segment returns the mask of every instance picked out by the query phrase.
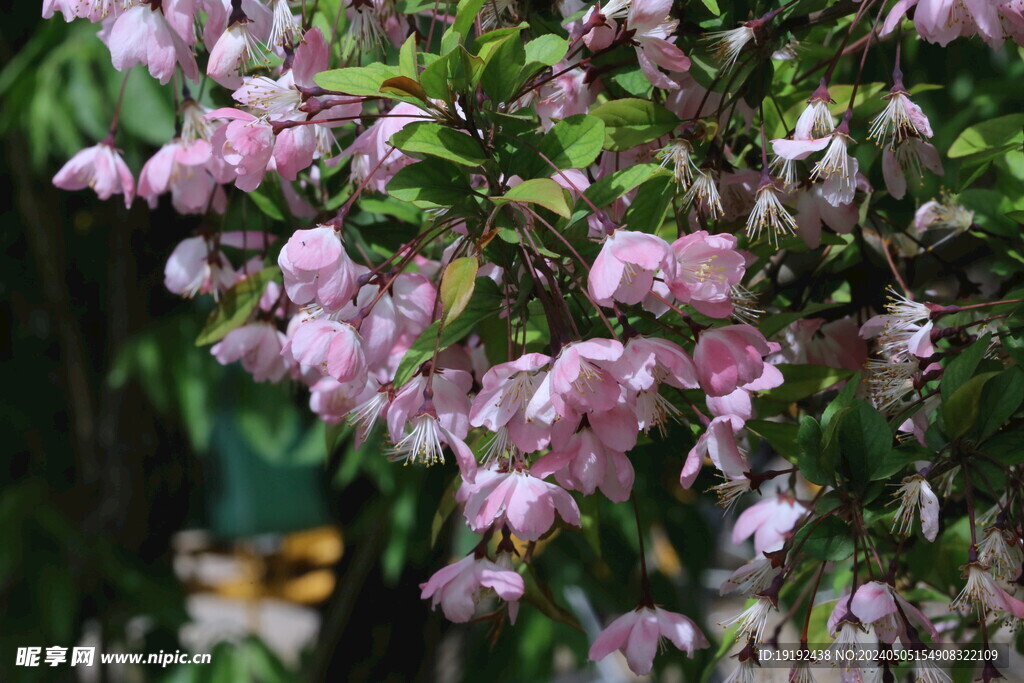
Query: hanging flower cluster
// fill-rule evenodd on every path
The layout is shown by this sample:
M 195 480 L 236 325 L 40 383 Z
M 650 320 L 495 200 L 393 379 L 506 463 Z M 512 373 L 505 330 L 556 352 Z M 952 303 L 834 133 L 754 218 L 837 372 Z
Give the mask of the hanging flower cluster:
M 718 12 L 663 0 L 563 1 L 542 20 L 519 2 L 413 3 L 410 15 L 392 0 L 345 0 L 329 22 L 314 4 L 274 0 L 46 0 L 42 14 L 96 22 L 118 71 L 140 65 L 176 94 L 179 130 L 142 165 L 137 183 L 116 146 L 117 117 L 107 138 L 75 155 L 53 178 L 55 186 L 159 206 L 165 194 L 177 213 L 200 216 L 202 226 L 169 254 L 165 287 L 182 297 L 211 296 L 218 304 L 202 337 L 221 364 L 240 363 L 256 382 L 289 382 L 304 388 L 311 411 L 328 424 L 349 424 L 355 444 L 386 443 L 385 457 L 411 467 L 452 467 L 454 505 L 479 541 L 473 550 L 422 582 L 422 596 L 453 622 L 515 620 L 528 593 L 524 577 L 540 541 L 585 525 L 579 502 L 589 495 L 636 507 L 641 595 L 593 640 L 588 656 L 597 661 L 620 649 L 635 674 L 648 674 L 663 638 L 692 658 L 711 643 L 696 621 L 659 605 L 647 572 L 637 444 L 661 443 L 681 500 L 707 489 L 728 513 L 739 507 L 730 542 L 752 541 L 754 555 L 721 586 L 751 601 L 731 622 L 741 648 L 735 680 L 752 680 L 774 623 L 804 616 L 803 644 L 825 567 L 851 566 L 827 627 L 838 643 L 866 640 L 919 648 L 940 642 L 940 631 L 909 596 L 919 578 L 905 572 L 905 553 L 946 533 L 951 545 L 969 528 L 962 591 L 945 596 L 972 633 L 1024 618 L 1024 603 L 1014 595 L 1023 566 L 1020 458 L 985 444 L 1010 441 L 1021 402 L 1019 297 L 968 302 L 908 285 L 900 265 L 978 226 L 951 193 L 921 204 L 911 225 L 894 225 L 878 213 L 878 203 L 902 200 L 944 169 L 931 122 L 904 77 L 900 47 L 917 37 L 941 45 L 977 34 L 994 47 L 1008 37 L 1024 45 L 1024 5 L 1016 2 L 864 1 L 809 14 L 795 1 L 696 37 Z M 888 300 L 822 284 L 835 263 L 865 258 L 870 248 L 894 286 Z M 246 196 L 286 230 L 221 228 Z M 815 66 L 792 43 L 829 21 L 831 58 Z M 863 82 L 865 60 L 884 52 L 895 65 L 888 90 Z M 792 84 L 777 94 L 756 89 L 771 63 L 792 68 Z M 789 285 L 800 267 L 812 274 L 805 296 Z M 957 530 L 943 515 L 947 500 L 968 523 Z M 791 461 L 774 470 L 764 451 Z M 790 680 L 811 680 L 804 666 Z

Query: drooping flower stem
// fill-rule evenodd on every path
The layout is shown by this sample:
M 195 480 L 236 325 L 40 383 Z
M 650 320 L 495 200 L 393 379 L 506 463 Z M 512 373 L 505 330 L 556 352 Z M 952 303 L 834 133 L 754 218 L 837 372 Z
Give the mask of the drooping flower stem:
M 109 129 L 109 133 L 108 137 L 104 142 L 109 145 L 113 146 L 124 96 L 126 91 L 126 86 L 132 70 L 127 70 L 123 78 L 122 82 Z
M 635 494 L 630 496 L 632 506 L 637 529 L 641 570 L 641 593 L 639 605 L 644 607 L 653 608 L 654 603 L 646 561 L 646 554 L 643 529 L 641 522 L 639 510 Z

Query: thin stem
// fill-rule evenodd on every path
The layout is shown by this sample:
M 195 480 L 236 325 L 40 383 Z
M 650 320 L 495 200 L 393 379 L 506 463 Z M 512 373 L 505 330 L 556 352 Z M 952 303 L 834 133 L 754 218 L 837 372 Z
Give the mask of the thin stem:
M 630 499 L 632 504 L 637 529 L 641 569 L 641 594 L 639 605 L 645 607 L 653 608 L 654 604 L 646 561 L 646 554 L 643 531 L 638 506 L 635 495 L 631 495 Z

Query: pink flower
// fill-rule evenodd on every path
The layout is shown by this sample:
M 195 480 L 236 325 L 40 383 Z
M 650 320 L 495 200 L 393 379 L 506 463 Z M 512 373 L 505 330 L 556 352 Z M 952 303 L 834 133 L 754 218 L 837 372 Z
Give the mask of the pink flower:
M 306 230 L 296 230 L 279 254 L 278 263 L 283 273 L 285 290 L 292 301 L 300 306 L 314 302 L 329 311 L 337 311 L 352 299 L 357 290 L 355 265 L 348 256 L 341 241 L 340 235 L 332 226 L 320 225 L 315 228 Z
M 66 190 L 81 190 L 87 187 L 92 188 L 100 199 L 106 200 L 115 194 L 124 194 L 126 208 L 130 208 L 134 198 L 135 184 L 130 170 L 110 140 L 105 140 L 92 147 L 84 149 L 75 154 L 58 172 L 53 178 L 52 182 L 56 187 Z
M 485 557 L 478 558 L 471 554 L 458 561 L 438 571 L 426 582 L 420 585 L 422 599 L 432 599 L 432 609 L 440 604 L 445 617 L 456 623 L 468 622 L 473 616 L 486 588 L 508 603 L 511 620 L 514 624 L 519 600 L 526 590 L 522 576 L 510 568 L 489 560 Z
M 481 380 L 482 387 L 473 400 L 469 416 L 471 425 L 475 427 L 483 426 L 496 434 L 505 429 L 514 446 L 524 452 L 532 452 L 544 447 L 548 442 L 550 430 L 543 424 L 526 420 L 526 408 L 536 389 L 547 373 L 543 368 L 551 361 L 549 356 L 530 352 L 513 361 L 496 365 L 487 370 Z
M 329 320 L 312 320 L 298 326 L 284 345 L 281 354 L 301 365 L 318 369 L 323 373 L 331 376 L 340 383 L 361 386 L 366 382 L 367 368 L 362 349 L 362 340 L 357 330 L 348 324 Z
M 797 199 L 797 213 L 796 217 L 797 233 L 812 249 L 820 245 L 821 228 L 823 223 L 841 234 L 849 234 L 859 221 L 858 207 L 852 202 L 841 204 L 836 206 L 825 200 L 821 184 L 814 184 L 809 189 L 799 192 Z
M 352 180 L 358 183 L 370 178 L 367 188 L 377 192 L 384 192 L 388 182 L 400 169 L 414 162 L 414 160 L 395 149 L 388 143 L 390 137 L 410 123 L 424 120 L 423 112 L 416 106 L 403 102 L 398 104 L 384 117 L 377 119 L 367 130 L 360 134 L 350 146 L 339 155 L 338 159 L 349 156 L 353 157 L 351 166 Z
M 254 323 L 234 329 L 221 341 L 211 348 L 211 353 L 223 366 L 240 360 L 244 369 L 253 375 L 253 380 L 257 382 L 271 381 L 276 382 L 283 378 L 287 371 L 287 367 L 281 355 L 281 351 L 287 337 L 274 326 L 267 323 Z
M 550 128 L 556 122 L 573 115 L 585 114 L 594 102 L 601 89 L 599 82 L 588 82 L 586 69 L 576 68 L 565 72 L 546 84 L 540 89 L 536 106 L 537 113 L 546 128 Z M 559 73 L 568 67 L 569 63 L 561 62 L 553 67 L 554 72 Z
M 515 536 L 526 541 L 537 541 L 553 526 L 556 511 L 566 524 L 581 526 L 580 512 L 574 499 L 562 488 L 533 476 L 528 471 L 520 469 L 504 472 L 493 469 L 482 469 L 476 472 L 475 482 L 465 482 L 457 493 L 457 500 L 465 503 L 464 513 L 470 527 L 479 534 L 491 527 L 506 524 Z
M 656 388 L 662 382 L 678 388 L 696 388 L 698 384 L 696 370 L 692 359 L 682 348 L 670 341 L 656 337 L 634 336 L 627 341 L 620 357 L 609 366 L 612 373 L 624 386 L 635 392 Z
M 680 85 L 660 71 L 659 66 L 670 72 L 687 72 L 690 66 L 690 59 L 674 44 L 669 40 L 679 22 L 670 18 L 672 0 L 611 0 L 603 5 L 597 4 L 583 17 L 583 25 L 590 28 L 583 40 L 593 52 L 610 46 L 619 30 L 617 21 L 625 17 L 627 29 L 635 31 L 632 40 L 642 72 L 654 86 L 675 91 Z
M 928 632 L 932 638 L 938 638 L 939 634 L 936 628 L 924 614 L 898 594 L 892 586 L 878 581 L 869 581 L 858 588 L 850 604 L 850 611 L 866 626 L 871 626 L 880 641 L 892 645 L 898 637 L 904 642 L 907 637 L 905 617 L 918 627 Z
M 195 59 L 189 47 L 168 22 L 162 10 L 156 9 L 156 5 L 135 5 L 119 16 L 113 25 L 107 41 L 115 69 L 122 71 L 140 63 L 148 66 L 150 74 L 162 84 L 168 83 L 175 72 L 175 67 L 180 64 L 184 77 L 198 83 L 199 74 Z
M 731 288 L 741 282 L 745 272 L 746 263 L 744 256 L 736 249 L 737 239 L 729 234 L 710 235 L 707 231 L 700 230 L 677 239 L 671 246 L 675 264 L 674 273 L 670 270 L 666 280 L 672 294 L 678 301 L 689 304 L 705 315 L 718 318 L 724 318 L 731 314 L 733 308 L 730 293 Z
M 929 42 L 937 43 L 944 47 L 955 38 L 971 36 L 978 33 L 992 46 L 996 47 L 1002 43 L 1003 32 L 1000 20 L 999 7 L 1000 3 L 996 0 L 899 0 L 893 6 L 882 27 L 880 34 L 885 35 L 893 31 L 910 9 L 916 5 L 914 16 L 914 25 L 920 36 Z
M 905 196 L 908 177 L 919 182 L 922 176 L 922 166 L 937 175 L 943 175 L 944 169 L 939 154 L 935 147 L 931 144 L 918 139 L 910 139 L 897 146 L 894 150 L 884 149 L 882 155 L 882 169 L 888 192 L 896 199 L 901 199 Z
M 232 90 L 238 88 L 243 81 L 239 73 L 240 69 L 250 62 L 259 60 L 263 56 L 258 40 L 252 33 L 252 23 L 242 12 L 240 18 L 233 18 L 210 52 L 206 72 L 208 76 L 221 85 Z
M 867 347 L 859 335 L 856 321 L 848 317 L 829 322 L 819 318 L 810 318 L 796 321 L 785 329 L 781 352 L 771 358 L 770 363 L 783 362 L 793 364 L 810 364 L 855 370 L 862 369 L 867 359 Z
M 731 537 L 733 543 L 738 544 L 753 535 L 755 550 L 759 553 L 776 551 L 783 547 L 785 539 L 796 523 L 807 511 L 806 506 L 789 495 L 777 494 L 747 508 L 736 520 Z
M 465 438 L 469 430 L 469 419 L 470 403 L 468 394 L 472 385 L 472 377 L 464 371 L 449 368 L 433 372 L 430 385 L 432 393 L 429 403 L 424 392 L 427 385 L 427 378 L 421 375 L 410 380 L 398 391 L 390 405 L 387 418 L 389 432 L 393 442 L 398 443 L 405 436 L 407 423 L 413 422 L 416 416 L 425 412 L 424 404 L 427 403 L 426 410 L 439 420 L 441 426 L 461 439 Z
M 235 186 L 246 192 L 254 190 L 260 185 L 274 153 L 275 135 L 269 123 L 248 113 L 230 108 L 220 108 L 206 115 L 206 119 L 224 119 L 228 122 L 223 124 L 215 131 L 212 141 L 213 153 L 224 161 L 226 165 L 235 172 Z
M 636 417 L 625 405 L 606 412 L 584 416 L 582 425 L 577 429 L 577 420 L 567 417 L 556 423 L 552 430 L 552 450 L 534 463 L 531 472 L 542 479 L 552 473 L 561 486 L 590 495 L 598 488 L 613 502 L 623 502 L 628 499 L 634 480 L 634 471 L 631 463 L 624 453 L 635 446 L 638 428 Z
M 622 355 L 623 347 L 619 341 L 604 339 L 593 339 L 565 345 L 552 365 L 551 371 L 538 386 L 527 410 L 527 419 L 538 419 L 548 424 L 553 423 L 557 417 L 576 412 L 607 411 L 618 403 L 621 393 L 621 386 L 605 365 L 610 365 Z
M 685 651 L 691 659 L 695 650 L 709 647 L 709 642 L 693 622 L 685 616 L 652 606 L 639 608 L 615 619 L 595 640 L 589 651 L 589 660 L 600 661 L 616 650 L 622 651 L 631 670 L 639 676 L 650 673 L 661 638 L 667 638 L 680 650 Z
M 707 329 L 701 333 L 694 352 L 694 359 L 701 386 L 710 396 L 723 396 L 729 394 L 737 388 L 746 386 L 761 378 L 767 372 L 777 372 L 763 361 L 763 357 L 771 353 L 771 348 L 759 331 L 748 325 L 732 325 L 724 327 Z
M 650 234 L 617 229 L 607 238 L 590 271 L 588 281 L 588 289 L 595 302 L 604 306 L 610 306 L 614 300 L 627 304 L 639 304 L 650 292 L 657 271 L 667 271 L 665 277 L 672 277 L 674 272 L 669 245 L 659 237 Z
M 158 196 L 171 191 L 174 208 L 181 214 L 204 214 L 210 206 L 212 197 L 217 187 L 216 181 L 206 168 L 211 158 L 211 146 L 206 140 L 197 139 L 190 142 L 176 139 L 164 145 L 144 166 L 139 176 L 138 195 L 147 200 L 151 209 L 156 209 Z
M 705 457 L 709 457 L 725 478 L 732 479 L 743 477 L 745 472 L 750 471 L 750 467 L 745 457 L 736 444 L 734 424 L 730 416 L 714 418 L 688 454 L 680 478 L 681 485 L 687 489 L 691 487 L 700 471 Z
M 165 267 L 165 285 L 170 292 L 189 298 L 201 293 L 212 293 L 216 300 L 221 292 L 230 289 L 236 282 L 237 276 L 226 256 L 220 251 L 214 240 L 200 236 L 184 239 L 172 252 Z

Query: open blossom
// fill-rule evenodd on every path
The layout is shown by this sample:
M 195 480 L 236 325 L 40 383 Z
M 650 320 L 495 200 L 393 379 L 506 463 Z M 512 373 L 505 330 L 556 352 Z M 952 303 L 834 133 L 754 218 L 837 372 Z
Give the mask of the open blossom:
M 106 200 L 115 194 L 123 194 L 126 208 L 130 208 L 135 194 L 135 182 L 130 170 L 111 140 L 104 140 L 96 145 L 77 152 L 58 172 L 53 178 L 52 182 L 56 187 L 66 190 L 80 190 L 88 187 L 94 190 L 100 199 Z
M 671 293 L 679 302 L 689 304 L 702 313 L 711 317 L 724 318 L 733 312 L 731 296 L 732 287 L 739 284 L 744 276 L 746 264 L 744 256 L 736 249 L 737 241 L 733 235 L 725 234 L 712 235 L 702 229 L 683 236 L 670 245 L 675 263 L 670 275 L 666 280 Z
M 387 116 L 379 118 L 355 139 L 353 143 L 340 154 L 338 158 L 352 156 L 352 182 L 362 182 L 368 179 L 367 188 L 377 192 L 384 192 L 388 182 L 403 167 L 415 161 L 391 146 L 388 142 L 392 136 L 410 123 L 426 120 L 422 110 L 411 104 L 401 102 L 389 111 Z
M 616 650 L 622 651 L 631 670 L 638 675 L 645 675 L 651 672 L 654 658 L 662 638 L 666 638 L 677 648 L 692 657 L 695 650 L 708 647 L 709 643 L 703 634 L 688 617 L 652 606 L 639 608 L 617 618 L 595 639 L 589 651 L 589 657 L 593 662 L 603 659 Z
M 227 121 L 216 130 L 211 141 L 213 154 L 222 160 L 235 174 L 235 184 L 238 189 L 248 192 L 256 189 L 262 181 L 274 154 L 275 134 L 269 123 L 246 112 L 231 108 L 220 108 L 206 115 L 206 119 Z
M 317 369 L 343 384 L 351 383 L 361 387 L 366 381 L 367 365 L 362 351 L 363 341 L 357 330 L 350 325 L 332 320 L 320 319 L 302 323 L 289 337 L 282 350 L 282 354 L 303 366 Z
M 458 561 L 438 571 L 426 582 L 420 585 L 422 599 L 430 599 L 432 608 L 440 604 L 445 617 L 456 624 L 471 621 L 479 602 L 486 593 L 493 593 L 508 603 L 511 621 L 514 623 L 519 601 L 525 592 L 525 586 L 522 576 L 510 568 L 489 560 L 486 556 L 480 557 L 471 554 Z
M 559 417 L 575 412 L 608 411 L 619 402 L 622 389 L 616 378 L 605 366 L 610 366 L 623 354 L 623 345 L 618 341 L 606 339 L 593 339 L 566 345 L 554 361 L 550 372 L 538 386 L 534 396 L 527 408 L 527 418 L 540 420 L 550 425 Z
M 678 138 L 669 141 L 667 145 L 657 152 L 656 157 L 662 167 L 671 167 L 675 181 L 683 189 L 688 188 L 698 168 L 693 160 L 693 146 L 687 139 Z
M 1010 582 L 1016 581 L 1020 576 L 1024 559 L 1024 550 L 1022 550 L 1020 538 L 1010 529 L 1004 529 L 997 526 L 989 526 L 984 531 L 984 538 L 978 545 L 978 560 L 987 566 L 995 577 L 1003 581 Z
M 684 205 L 691 206 L 705 214 L 712 220 L 722 217 L 724 211 L 716 179 L 710 170 L 698 169 L 693 180 L 682 199 Z
M 882 155 L 882 169 L 888 192 L 896 199 L 901 199 L 905 196 L 908 178 L 920 181 L 923 167 L 937 175 L 942 175 L 944 170 L 939 153 L 933 145 L 920 139 L 910 139 L 899 145 L 894 150 L 884 149 Z
M 811 175 L 812 180 L 820 179 L 824 181 L 822 188 L 822 195 L 833 207 L 852 202 L 857 186 L 856 179 L 859 167 L 857 159 L 848 153 L 847 145 L 852 141 L 847 133 L 845 125 L 841 124 L 831 136 L 825 153 L 812 170 Z
M 779 198 L 779 191 L 775 180 L 765 174 L 756 193 L 754 207 L 749 215 L 746 225 L 746 235 L 752 239 L 758 239 L 762 232 L 767 231 L 769 240 L 776 245 L 780 237 L 796 234 L 796 224 L 793 218 L 783 206 Z
M 120 72 L 140 63 L 147 65 L 150 74 L 162 84 L 168 83 L 180 64 L 184 77 L 198 83 L 199 76 L 197 64 L 191 50 L 182 38 L 169 24 L 163 11 L 155 4 L 134 5 L 118 17 L 113 26 L 107 39 L 113 65 Z
M 885 35 L 893 31 L 911 8 L 915 8 L 914 17 L 914 25 L 919 35 L 925 40 L 944 46 L 957 37 L 979 34 L 993 47 L 1000 45 L 1004 36 L 1000 18 L 999 7 L 1002 3 L 997 0 L 899 0 L 893 5 L 879 33 Z
M 239 72 L 246 64 L 265 60 L 259 39 L 253 32 L 254 24 L 241 10 L 235 19 L 234 12 L 230 23 L 211 50 L 207 64 L 207 75 L 221 85 L 230 89 L 235 89 L 243 82 Z
M 257 382 L 271 381 L 276 382 L 283 378 L 288 368 L 280 353 L 287 338 L 273 324 L 257 322 L 234 329 L 222 340 L 211 348 L 211 353 L 221 364 L 226 365 L 233 362 L 241 361 L 243 368 L 253 376 L 253 380 Z
M 314 302 L 328 310 L 338 310 L 354 296 L 357 288 L 355 265 L 348 256 L 341 241 L 340 234 L 331 226 L 321 225 L 312 229 L 296 231 L 281 251 L 278 259 L 284 278 L 284 285 L 290 299 L 299 306 Z
M 589 273 L 588 289 L 595 302 L 601 305 L 610 306 L 614 300 L 627 304 L 639 304 L 650 292 L 656 275 L 660 270 L 666 278 L 673 278 L 674 270 L 669 246 L 663 239 L 651 234 L 618 229 L 607 238 Z
M 147 200 L 151 209 L 156 208 L 158 197 L 170 191 L 175 209 L 181 214 L 204 214 L 211 206 L 211 200 L 218 188 L 216 181 L 207 168 L 211 159 L 211 146 L 206 140 L 198 139 L 188 142 L 179 138 L 167 143 L 152 157 L 147 161 L 139 175 L 138 195 Z
M 611 0 L 602 6 L 599 2 L 583 18 L 584 25 L 592 27 L 584 37 L 587 46 L 595 52 L 611 45 L 619 29 L 617 21 L 625 18 L 628 29 L 635 31 L 632 40 L 642 72 L 655 87 L 671 90 L 680 88 L 678 83 L 660 71 L 659 67 L 670 72 L 686 72 L 690 66 L 690 59 L 670 40 L 679 22 L 669 17 L 673 0 Z
M 732 325 L 705 330 L 701 333 L 694 352 L 694 359 L 701 386 L 710 396 L 723 396 L 752 383 L 766 375 L 773 376 L 779 372 L 764 362 L 763 358 L 772 352 L 772 348 L 759 331 L 748 325 Z
M 541 479 L 552 473 L 560 485 L 590 495 L 598 488 L 613 502 L 622 502 L 628 499 L 634 480 L 634 469 L 624 453 L 636 445 L 638 427 L 636 417 L 626 405 L 620 405 L 606 412 L 566 416 L 552 427 L 551 452 L 536 461 L 530 471 Z
M 801 114 L 794 127 L 794 140 L 808 140 L 825 138 L 831 134 L 835 128 L 835 122 L 828 105 L 833 102 L 828 90 L 827 83 L 823 80 L 819 86 L 807 101 L 807 106 Z
M 732 541 L 737 544 L 754 535 L 754 547 L 758 553 L 775 551 L 782 548 L 786 537 L 792 530 L 797 521 L 807 512 L 806 506 L 791 496 L 783 494 L 778 494 L 753 505 L 745 510 L 737 519 L 732 532 Z
M 219 250 L 218 241 L 231 246 L 244 246 L 245 236 L 252 233 L 224 233 L 216 242 L 213 238 L 200 236 L 187 238 L 178 244 L 169 257 L 165 269 L 165 285 L 172 293 L 189 298 L 201 293 L 210 293 L 217 299 L 220 293 L 232 287 L 239 278 L 225 255 Z M 250 246 L 255 247 L 263 244 L 254 238 Z
M 568 525 L 581 526 L 580 511 L 573 497 L 559 486 L 544 481 L 521 468 L 503 472 L 492 468 L 483 468 L 476 472 L 475 482 L 464 482 L 457 492 L 457 500 L 465 504 L 464 512 L 468 525 L 479 534 L 494 525 L 506 524 L 515 536 L 526 541 L 535 541 L 552 528 L 556 512 Z
M 744 474 L 750 470 L 750 466 L 737 444 L 733 422 L 729 415 L 713 419 L 688 454 L 680 476 L 680 483 L 685 488 L 691 488 L 700 471 L 705 457 L 709 457 L 724 477 L 731 479 L 744 478 Z
M 859 222 L 858 206 L 852 202 L 835 205 L 826 200 L 822 192 L 823 184 L 814 184 L 809 188 L 799 191 L 796 202 L 797 214 L 795 218 L 797 234 L 812 248 L 820 246 L 822 225 L 826 225 L 839 234 L 849 234 Z
M 895 591 L 891 585 L 876 581 L 869 581 L 859 586 L 850 604 L 850 611 L 866 626 L 871 626 L 881 642 L 892 644 L 899 638 L 902 642 L 907 636 L 905 618 L 918 628 L 922 629 L 936 639 L 939 634 L 935 627 L 924 614 Z
M 514 446 L 524 452 L 532 452 L 544 447 L 549 439 L 549 430 L 541 423 L 526 420 L 526 408 L 536 389 L 547 373 L 543 368 L 551 361 L 550 357 L 536 353 L 529 353 L 513 361 L 496 365 L 487 370 L 481 379 L 481 388 L 474 398 L 469 414 L 470 424 L 475 427 L 483 426 L 497 434 L 503 430 Z
M 994 611 L 999 616 L 1014 622 L 1024 619 L 1024 602 L 1014 597 L 1001 587 L 989 567 L 978 562 L 970 562 L 962 568 L 963 576 L 966 580 L 964 587 L 949 606 L 964 613 L 975 611 L 980 618 L 985 618 L 988 611 Z

